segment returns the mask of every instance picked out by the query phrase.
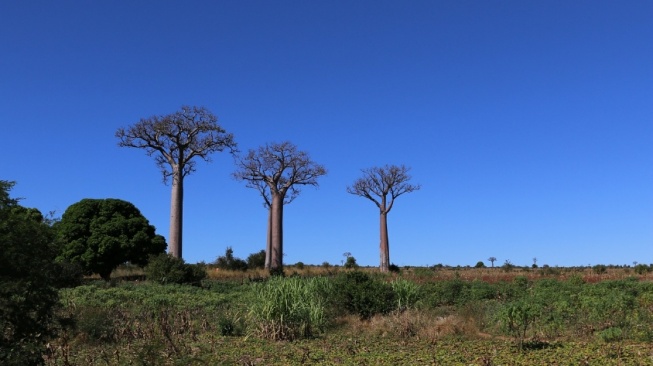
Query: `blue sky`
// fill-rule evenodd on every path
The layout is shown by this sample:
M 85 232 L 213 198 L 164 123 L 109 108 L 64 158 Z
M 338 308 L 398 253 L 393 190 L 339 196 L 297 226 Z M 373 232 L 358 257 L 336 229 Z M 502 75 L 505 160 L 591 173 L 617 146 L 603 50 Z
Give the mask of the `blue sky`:
M 2 134 L 0 178 L 18 182 L 12 194 L 25 198 L 22 205 L 62 214 L 68 206 L 84 198 L 120 198 L 134 203 L 164 237 L 168 235 L 170 192 L 154 162 L 143 151 L 118 147 L 114 132 L 149 116 L 175 112 L 183 105 L 205 106 L 217 115 L 222 126 L 233 135 L 243 152 L 269 142 L 291 141 L 329 169 L 318 189 L 308 188 L 284 210 L 285 263 L 337 264 L 350 251 L 362 266 L 379 264 L 378 210 L 371 201 L 345 193 L 345 188 L 360 176 L 360 169 L 387 164 L 405 164 L 412 167 L 413 182 L 423 185 L 420 191 L 399 197 L 389 217 L 390 260 L 397 265 L 472 265 L 491 256 L 517 264 L 575 265 L 653 263 L 653 2 L 647 1 L 283 1 L 65 1 L 0 1 L 0 120 Z M 230 178 L 235 166 L 230 155 L 222 152 L 185 179 L 184 256 L 188 262 L 212 261 L 230 245 L 241 259 L 264 248 L 267 213 L 257 192 Z

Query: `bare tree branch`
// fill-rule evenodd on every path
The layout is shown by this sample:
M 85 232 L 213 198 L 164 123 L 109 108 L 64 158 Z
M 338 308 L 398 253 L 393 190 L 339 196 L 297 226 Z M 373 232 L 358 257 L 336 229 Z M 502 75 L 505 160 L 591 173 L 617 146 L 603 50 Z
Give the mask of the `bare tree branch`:
M 115 135 L 119 140 L 118 146 L 144 149 L 149 157 L 154 155 L 156 164 L 162 172 L 164 184 L 172 177 L 171 219 L 169 240 L 171 253 L 177 257 L 182 257 L 181 247 L 183 192 L 183 179 L 196 170 L 196 157 L 210 163 L 210 154 L 227 150 L 232 154 L 237 153 L 237 147 L 232 134 L 227 133 L 222 127 L 217 124 L 217 117 L 209 111 L 203 107 L 182 106 L 180 110 L 172 114 L 145 118 L 128 128 L 119 128 Z
M 246 187 L 257 189 L 264 199 L 264 206 L 271 209 L 271 218 L 270 225 L 272 241 L 271 247 L 272 253 L 270 265 L 272 269 L 280 269 L 282 265 L 282 219 L 283 205 L 290 203 L 301 193 L 300 186 L 305 185 L 318 186 L 317 179 L 327 173 L 324 167 L 312 161 L 307 153 L 303 151 L 298 151 L 296 146 L 286 140 L 285 142 L 268 144 L 260 147 L 256 150 L 249 150 L 247 155 L 237 162 L 237 171 L 233 173 L 235 179 L 247 182 Z

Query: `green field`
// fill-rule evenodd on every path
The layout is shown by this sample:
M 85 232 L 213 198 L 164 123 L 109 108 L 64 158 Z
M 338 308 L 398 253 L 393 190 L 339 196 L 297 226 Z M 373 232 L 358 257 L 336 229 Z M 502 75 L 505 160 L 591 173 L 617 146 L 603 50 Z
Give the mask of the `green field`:
M 263 272 L 234 272 L 209 269 L 209 278 L 200 286 L 164 285 L 132 280 L 139 276 L 123 271 L 123 279 L 118 272 L 112 284 L 90 279 L 85 285 L 60 291 L 62 326 L 58 338 L 48 345 L 46 365 L 653 365 L 653 283 L 650 272 L 622 268 L 597 271 L 590 268 L 516 269 L 506 271 L 499 268 L 403 268 L 399 273 L 381 274 L 372 269 L 349 270 L 308 266 L 300 268 L 286 268 L 286 278 L 264 278 Z

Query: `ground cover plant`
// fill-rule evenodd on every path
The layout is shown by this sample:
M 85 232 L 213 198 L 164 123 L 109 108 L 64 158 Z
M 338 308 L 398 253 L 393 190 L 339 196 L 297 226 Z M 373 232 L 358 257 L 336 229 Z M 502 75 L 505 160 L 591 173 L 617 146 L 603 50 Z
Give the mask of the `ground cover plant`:
M 259 271 L 229 271 L 207 268 L 207 277 L 198 285 L 159 284 L 148 281 L 107 283 L 98 280 L 73 288 L 60 290 L 60 316 L 71 320 L 61 329 L 59 337 L 50 343 L 46 359 L 47 365 L 302 365 L 368 364 L 373 365 L 543 365 L 556 364 L 599 365 L 653 365 L 653 282 L 644 274 L 609 267 L 598 281 L 591 269 L 560 269 L 560 274 L 544 275 L 532 270 L 515 269 L 508 278 L 502 268 L 419 268 L 403 269 L 398 273 L 382 274 L 370 269 L 347 270 L 341 267 L 303 265 L 302 269 L 286 267 L 286 276 L 269 278 Z

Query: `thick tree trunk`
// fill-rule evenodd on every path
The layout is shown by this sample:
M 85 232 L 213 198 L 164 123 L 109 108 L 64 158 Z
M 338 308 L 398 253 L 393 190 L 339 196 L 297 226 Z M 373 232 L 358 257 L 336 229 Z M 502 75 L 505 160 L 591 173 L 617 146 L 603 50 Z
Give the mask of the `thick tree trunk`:
M 169 248 L 169 252 L 173 257 L 182 258 L 182 235 L 183 213 L 183 177 L 178 173 L 172 176 L 171 212 L 170 217 Z
M 271 244 L 270 267 L 271 270 L 282 270 L 283 266 L 283 197 L 278 194 L 273 196 L 271 210 Z
M 390 263 L 389 258 L 389 244 L 387 224 L 387 212 L 381 211 L 380 216 L 380 272 L 388 272 Z
M 271 261 L 271 256 L 272 228 L 272 206 L 268 207 L 268 217 L 266 238 L 265 261 L 265 269 L 270 269 Z

